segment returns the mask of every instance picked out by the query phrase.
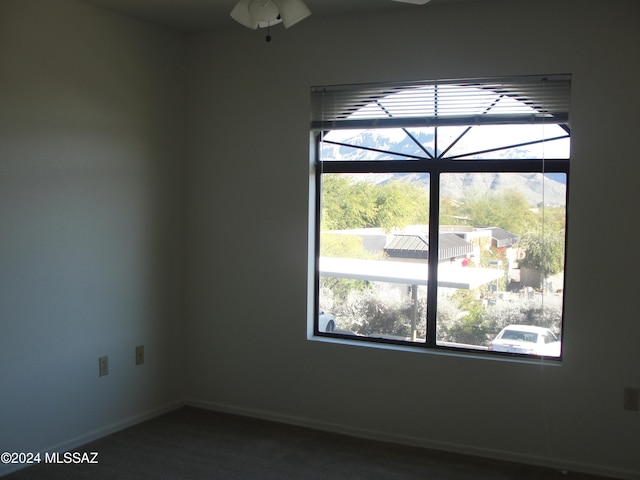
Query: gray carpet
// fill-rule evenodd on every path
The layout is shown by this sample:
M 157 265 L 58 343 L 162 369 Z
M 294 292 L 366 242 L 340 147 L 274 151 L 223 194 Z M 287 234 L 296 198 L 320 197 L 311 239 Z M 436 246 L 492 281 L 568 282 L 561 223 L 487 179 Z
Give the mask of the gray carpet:
M 59 479 L 126 480 L 152 479 L 157 480 L 277 480 L 291 479 L 300 480 L 495 480 L 604 480 L 600 477 L 570 473 L 565 474 L 551 470 L 359 439 L 276 423 L 186 407 L 119 432 L 74 450 L 78 452 L 98 452 L 98 464 L 67 465 L 63 464 L 41 464 L 4 476 L 3 480 Z

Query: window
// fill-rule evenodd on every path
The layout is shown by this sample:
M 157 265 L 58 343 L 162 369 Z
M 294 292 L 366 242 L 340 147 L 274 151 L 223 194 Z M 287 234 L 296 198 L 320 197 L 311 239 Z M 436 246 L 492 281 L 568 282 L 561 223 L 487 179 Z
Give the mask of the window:
M 495 355 L 530 355 L 560 358 L 562 336 L 567 192 L 569 177 L 570 132 L 569 117 L 570 75 L 542 76 L 317 87 L 312 88 L 312 136 L 314 140 L 313 185 L 315 267 L 313 280 L 315 335 L 430 348 L 480 352 Z

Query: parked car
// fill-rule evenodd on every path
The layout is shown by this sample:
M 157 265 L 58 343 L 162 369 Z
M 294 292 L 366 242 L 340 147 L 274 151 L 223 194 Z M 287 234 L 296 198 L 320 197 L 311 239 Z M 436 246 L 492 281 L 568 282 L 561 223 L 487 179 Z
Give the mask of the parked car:
M 527 325 L 509 325 L 502 330 L 494 339 L 489 346 L 490 351 L 550 356 L 559 357 L 561 350 L 561 342 L 552 331 L 547 328 Z
M 331 314 L 323 312 L 325 311 L 320 311 L 319 314 L 318 328 L 320 332 L 330 333 L 335 330 L 335 317 Z

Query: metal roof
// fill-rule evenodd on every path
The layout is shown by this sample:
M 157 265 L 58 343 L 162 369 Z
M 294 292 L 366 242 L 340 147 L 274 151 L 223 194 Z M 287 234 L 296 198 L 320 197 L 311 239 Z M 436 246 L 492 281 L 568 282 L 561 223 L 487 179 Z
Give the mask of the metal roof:
M 491 230 L 492 240 L 495 244 L 496 247 L 508 247 L 518 243 L 520 237 L 501 228 L 497 227 L 488 227 L 485 229 Z
M 429 246 L 428 241 L 424 236 L 418 235 L 395 235 L 389 243 L 384 249 L 385 253 L 390 257 L 397 258 L 428 259 Z M 473 252 L 473 245 L 454 233 L 441 233 L 439 236 L 439 249 L 438 256 L 439 260 L 444 260 L 464 256 Z

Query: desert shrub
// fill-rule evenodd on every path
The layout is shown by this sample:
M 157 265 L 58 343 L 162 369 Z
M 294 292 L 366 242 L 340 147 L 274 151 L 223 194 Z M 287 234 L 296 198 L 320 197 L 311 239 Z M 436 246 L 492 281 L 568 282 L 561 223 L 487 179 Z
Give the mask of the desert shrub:
M 377 334 L 404 337 L 410 337 L 412 328 L 413 305 L 407 291 L 401 287 L 389 289 L 387 285 L 373 282 L 365 290 L 352 290 L 343 301 L 334 303 L 332 313 L 336 316 L 338 328 L 351 331 L 361 335 L 371 336 Z M 426 299 L 419 299 L 417 307 L 417 336 L 424 338 L 426 325 Z

